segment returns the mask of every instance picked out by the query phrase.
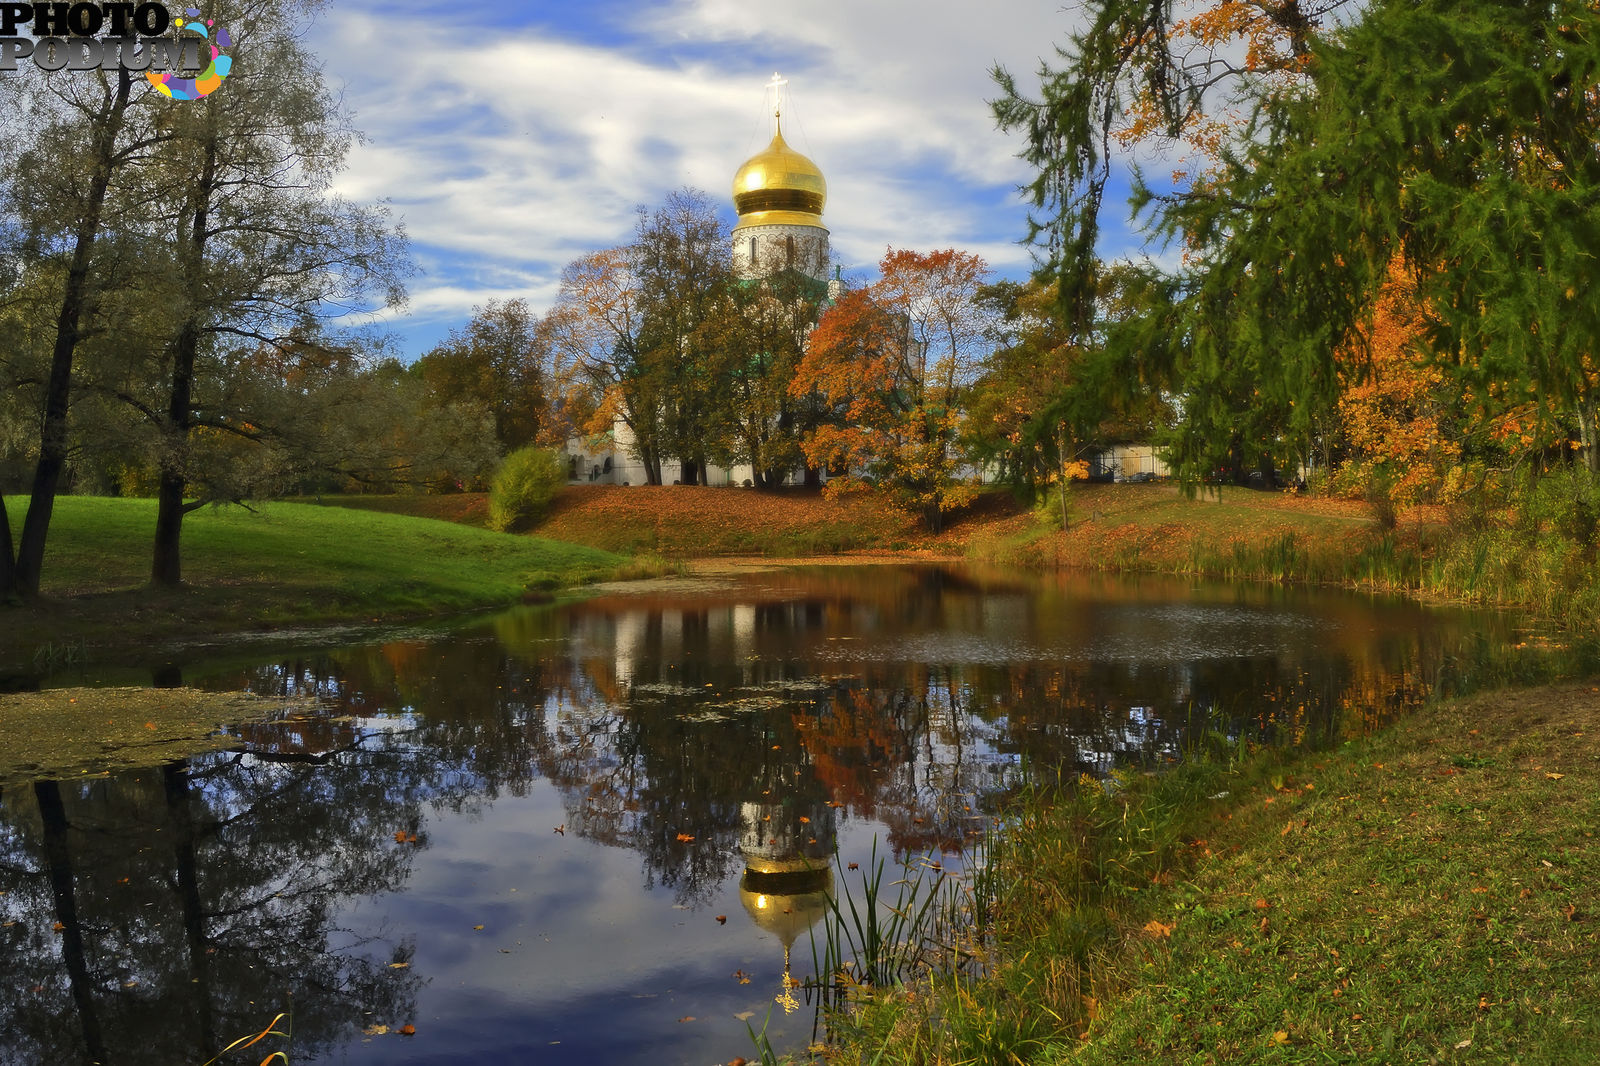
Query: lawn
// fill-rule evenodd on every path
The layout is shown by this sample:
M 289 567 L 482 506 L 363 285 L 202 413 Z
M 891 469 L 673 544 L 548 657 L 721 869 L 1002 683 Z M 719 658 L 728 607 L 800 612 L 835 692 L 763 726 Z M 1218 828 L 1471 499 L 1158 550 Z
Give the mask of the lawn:
M 431 519 L 297 503 L 201 509 L 186 517 L 183 535 L 184 589 L 168 591 L 147 588 L 155 505 L 152 500 L 64 497 L 57 500 L 48 540 L 39 607 L 0 609 L 0 631 L 8 657 L 48 642 L 81 639 L 97 644 L 140 641 L 164 635 L 294 627 L 342 621 L 413 618 L 509 604 L 612 574 L 625 560 L 615 554 L 576 544 L 507 534 Z M 10 511 L 13 530 L 20 527 L 24 501 L 13 500 Z

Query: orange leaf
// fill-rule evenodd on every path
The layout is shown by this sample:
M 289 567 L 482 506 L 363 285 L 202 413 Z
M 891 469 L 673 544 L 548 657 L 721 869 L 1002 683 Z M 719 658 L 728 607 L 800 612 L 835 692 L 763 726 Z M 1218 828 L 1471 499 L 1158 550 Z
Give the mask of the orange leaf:
M 683 843 L 693 842 L 695 838 L 694 835 L 683 833 L 679 833 L 675 836 L 677 841 Z
M 1164 924 L 1154 919 L 1152 919 L 1143 927 L 1144 931 L 1158 938 L 1163 938 L 1170 937 L 1173 930 L 1174 926 L 1169 924 Z

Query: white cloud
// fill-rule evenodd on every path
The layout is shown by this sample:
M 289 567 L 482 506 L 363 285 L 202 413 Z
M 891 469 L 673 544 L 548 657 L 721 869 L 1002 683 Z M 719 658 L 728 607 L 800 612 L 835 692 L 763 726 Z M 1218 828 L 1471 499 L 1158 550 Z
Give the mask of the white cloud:
M 466 4 L 435 18 L 361 0 L 335 9 L 311 40 L 368 139 L 352 154 L 338 191 L 360 199 L 388 198 L 406 225 L 424 269 L 412 285 L 412 316 L 437 322 L 492 298 L 526 297 L 535 307 L 548 306 L 562 265 L 581 254 L 628 239 L 638 204 L 654 205 L 673 189 L 692 184 L 723 202 L 736 167 L 769 138 L 762 84 L 775 66 L 791 81 L 786 137 L 820 164 L 830 181 L 826 221 L 845 269 L 871 268 L 886 245 L 977 250 L 1011 275 L 1028 269 L 1023 206 L 1009 191 L 1027 176 L 1013 139 L 996 131 L 985 100 L 995 92 L 987 70 L 998 59 L 1028 82 L 1040 56 L 1065 36 L 1067 16 L 1036 2 L 918 4 L 824 0 L 807 5 L 752 5 L 739 0 L 697 0 L 633 10 L 632 36 L 566 26 L 496 30 L 498 10 Z M 568 17 L 552 6 L 550 21 Z

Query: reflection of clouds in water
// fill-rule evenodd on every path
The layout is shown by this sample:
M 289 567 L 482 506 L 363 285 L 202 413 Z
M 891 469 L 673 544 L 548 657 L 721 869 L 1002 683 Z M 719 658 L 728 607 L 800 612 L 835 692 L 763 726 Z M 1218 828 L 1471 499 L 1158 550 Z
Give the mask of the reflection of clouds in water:
M 1305 614 L 1202 605 L 1178 604 L 1161 606 L 1118 607 L 1091 611 L 1091 633 L 1076 633 L 1070 643 L 1049 644 L 1002 634 L 938 631 L 913 634 L 877 642 L 831 643 L 813 649 L 812 658 L 826 661 L 904 661 L 1006 665 L 1022 662 L 1084 662 L 1159 663 L 1230 659 L 1278 654 L 1303 647 L 1307 640 L 1338 629 L 1334 621 Z

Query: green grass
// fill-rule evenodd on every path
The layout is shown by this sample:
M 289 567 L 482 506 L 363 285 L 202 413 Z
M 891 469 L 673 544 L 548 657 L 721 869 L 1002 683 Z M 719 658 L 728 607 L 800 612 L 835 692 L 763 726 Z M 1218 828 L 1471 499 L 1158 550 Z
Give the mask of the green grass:
M 1367 1063 L 1390 1062 L 1585 1063 L 1600 1061 L 1600 914 L 1593 889 L 1600 869 L 1600 693 L 1585 685 L 1501 692 L 1430 707 L 1369 738 L 1323 753 L 1260 753 L 1237 764 L 1202 758 L 1155 776 L 1122 775 L 1106 789 L 1092 784 L 1028 797 L 992 849 L 999 892 L 988 977 L 967 983 L 936 976 L 880 998 L 842 1021 L 849 1039 L 836 1060 L 893 1063 Z
M 184 589 L 169 592 L 146 587 L 156 506 L 149 500 L 64 497 L 56 502 L 45 558 L 40 607 L 0 609 L 0 633 L 12 651 L 88 638 L 92 644 L 114 641 L 121 627 L 132 641 L 154 636 L 420 617 L 508 604 L 613 574 L 626 560 L 610 553 L 574 544 L 505 534 L 438 520 L 294 503 L 196 510 L 183 523 Z M 9 501 L 13 530 L 20 528 L 23 501 Z

